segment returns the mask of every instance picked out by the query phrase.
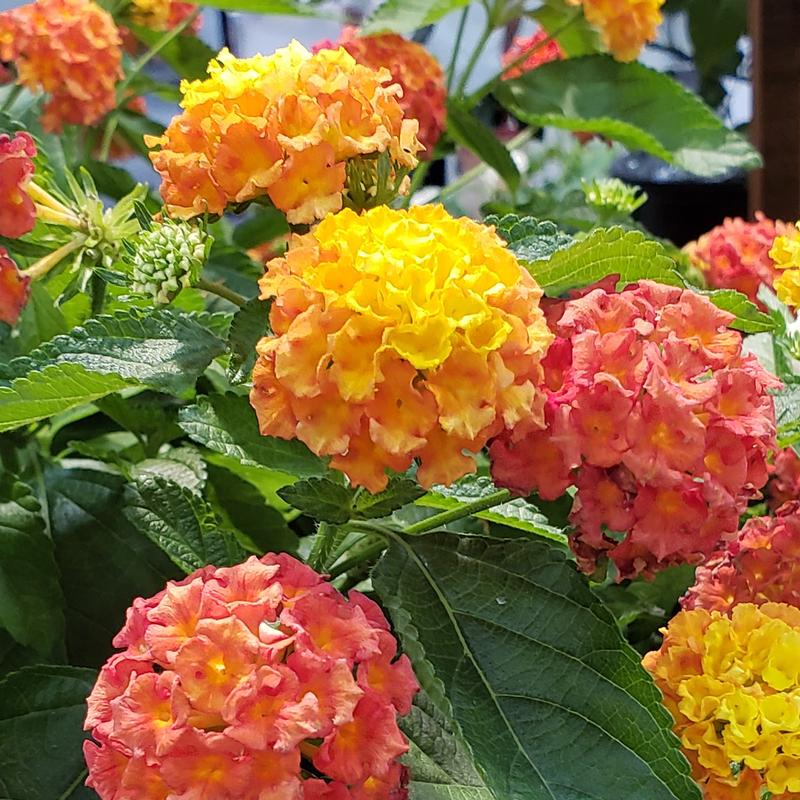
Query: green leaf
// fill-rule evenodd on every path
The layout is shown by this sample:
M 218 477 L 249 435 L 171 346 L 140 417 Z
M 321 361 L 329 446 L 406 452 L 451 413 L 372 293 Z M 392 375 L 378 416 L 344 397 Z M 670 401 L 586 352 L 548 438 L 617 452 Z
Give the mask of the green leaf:
M 110 374 L 141 383 L 160 391 L 180 395 L 192 388 L 196 379 L 216 356 L 224 352 L 224 342 L 207 327 L 221 321 L 212 315 L 185 313 L 166 309 L 144 312 L 138 309 L 131 309 L 88 321 L 68 334 L 58 336 L 35 350 L 27 357 L 15 359 L 9 367 L 18 376 L 51 364 L 77 364 L 94 373 Z
M 50 524 L 66 604 L 67 650 L 71 663 L 95 667 L 103 663 L 113 652 L 111 641 L 124 624 L 126 611 L 136 596 L 150 597 L 163 589 L 166 581 L 182 576 L 163 552 L 143 535 L 120 513 L 124 505 L 124 482 L 121 476 L 108 472 L 79 468 L 51 467 L 45 474 Z
M 282 235 L 289 233 L 290 229 L 284 214 L 273 206 L 263 206 L 259 205 L 251 208 L 249 217 L 235 227 L 232 237 L 233 243 L 241 249 L 246 250 L 271 241 Z
M 509 248 L 520 260 L 533 261 L 549 258 L 556 252 L 574 244 L 574 238 L 559 229 L 553 222 L 515 214 L 507 214 L 501 217 L 494 215 L 486 216 L 485 223 L 496 227 L 497 234 L 506 242 Z
M 29 487 L 6 477 L 0 484 L 0 628 L 4 628 L 21 644 L 33 648 L 43 657 L 52 656 L 63 639 L 65 626 L 63 610 L 64 600 L 60 586 L 52 542 L 47 533 L 39 502 Z
M 58 335 L 67 332 L 68 326 L 61 309 L 57 307 L 44 285 L 37 281 L 30 284 L 30 297 L 17 324 L 22 352 L 27 352 Z
M 189 35 L 179 35 L 159 51 L 159 57 L 173 69 L 179 77 L 191 80 L 206 78 L 208 61 L 216 57 L 217 53 L 198 37 Z M 152 47 L 162 37 L 164 33 L 133 24 L 128 24 L 136 38 L 148 48 Z
M 639 657 L 624 641 L 612 615 L 602 605 L 561 551 L 539 540 L 494 541 L 450 534 L 434 534 L 407 540 L 396 537 L 373 573 L 373 585 L 391 614 L 424 689 L 441 710 L 449 708 L 473 754 L 488 788 L 498 800 L 643 800 L 700 800 L 700 790 L 689 778 L 689 767 L 671 730 L 672 721 L 657 690 L 639 663 Z
M 418 29 L 434 23 L 453 11 L 469 5 L 470 0 L 385 0 L 375 11 L 362 28 L 362 34 L 370 34 L 386 31 L 402 33 L 410 33 Z
M 454 102 L 448 102 L 447 107 L 448 133 L 456 143 L 466 148 L 498 173 L 513 193 L 518 188 L 520 179 L 519 171 L 508 149 L 487 126 L 469 112 Z
M 196 404 L 182 409 L 179 415 L 179 426 L 195 441 L 213 450 L 236 459 L 246 465 L 264 467 L 302 477 L 320 476 L 327 471 L 326 462 L 312 453 L 298 440 L 286 440 L 260 435 L 255 414 L 247 398 L 231 394 L 205 397 L 199 397 Z
M 763 312 L 743 294 L 733 289 L 721 289 L 709 291 L 699 291 L 719 308 L 736 316 L 736 320 L 731 323 L 731 327 L 746 333 L 753 334 L 775 331 L 775 322 L 769 315 Z
M 163 550 L 178 567 L 188 574 L 207 565 L 228 566 L 244 561 L 246 555 L 233 534 L 223 529 L 210 507 L 203 499 L 186 487 L 159 475 L 139 477 L 134 484 L 135 492 L 129 492 L 124 512 L 130 522 Z
M 354 496 L 353 490 L 343 485 L 323 477 L 312 477 L 284 487 L 278 490 L 278 495 L 288 503 L 302 512 L 318 520 L 336 524 L 346 523 L 352 516 L 352 507 Z
M 82 725 L 86 712 L 86 698 L 93 686 L 96 675 L 93 670 L 66 666 L 49 666 L 41 665 L 24 668 L 7 676 L 0 684 L 0 796 L 9 800 L 87 800 L 94 794 L 81 787 L 86 774 L 82 750 L 83 738 Z
M 637 63 L 621 63 L 608 56 L 597 55 L 548 63 L 513 80 L 501 82 L 495 92 L 497 99 L 510 112 L 528 124 L 560 127 L 568 130 L 594 132 L 618 141 L 632 149 L 643 150 L 697 175 L 714 177 L 734 168 L 749 169 L 761 166 L 760 156 L 742 136 L 728 129 L 702 101 L 671 78 Z
M 386 489 L 379 493 L 374 494 L 364 491 L 357 493 L 353 505 L 353 516 L 362 519 L 372 519 L 381 518 L 389 515 L 394 511 L 416 500 L 424 495 L 425 491 L 415 481 L 408 478 L 397 476 L 392 476 Z
M 192 446 L 168 448 L 157 457 L 143 460 L 137 463 L 132 469 L 132 473 L 136 479 L 152 476 L 160 477 L 175 483 L 187 489 L 196 494 L 200 494 L 207 479 L 207 468 L 202 455 L 198 449 Z
M 79 405 L 89 403 L 128 386 L 131 382 L 117 375 L 101 375 L 88 371 L 78 364 L 59 364 L 46 367 L 41 372 L 32 372 L 29 376 L 17 378 L 7 387 L 0 386 L 0 432 L 13 429 L 51 416 Z
M 231 324 L 228 339 L 228 348 L 231 353 L 228 369 L 228 377 L 232 384 L 244 383 L 250 380 L 257 356 L 256 349 L 257 342 L 270 331 L 269 326 L 269 311 L 271 302 L 253 298 L 236 313 Z
M 576 20 L 576 7 L 567 4 L 564 0 L 545 0 L 544 4 L 530 15 L 548 32 L 563 31 L 555 38 L 563 50 L 571 57 L 595 54 L 601 51 L 602 47 L 598 32 L 589 24 L 584 15 L 579 13 Z

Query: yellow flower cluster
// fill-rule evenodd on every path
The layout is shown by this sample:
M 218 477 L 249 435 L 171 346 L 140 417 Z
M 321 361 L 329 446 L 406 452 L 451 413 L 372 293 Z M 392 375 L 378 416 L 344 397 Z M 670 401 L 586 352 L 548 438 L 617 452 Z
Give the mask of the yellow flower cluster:
M 781 236 L 775 239 L 769 254 L 776 267 L 783 271 L 774 283 L 774 287 L 780 300 L 791 307 L 796 308 L 800 307 L 800 223 L 797 224 L 798 231 L 793 235 Z
M 465 218 L 454 219 L 440 206 L 419 206 L 403 212 L 381 206 L 360 215 L 348 210 L 326 217 L 310 234 L 295 236 L 285 257 L 273 259 L 260 283 L 262 299 L 274 298 L 269 317 L 273 334 L 260 341 L 251 397 L 263 434 L 301 440 L 317 454 L 332 456 L 331 466 L 346 473 L 352 482 L 377 492 L 386 486 L 386 468 L 403 472 L 417 457 L 421 463 L 417 477 L 422 486 L 450 482 L 475 469 L 475 461 L 464 451 L 478 452 L 490 438 L 506 428 L 528 431 L 543 425 L 542 369 L 539 363 L 552 339 L 538 304 L 542 291 L 491 228 Z
M 239 59 L 225 49 L 208 66 L 208 79 L 182 83 L 184 111 L 173 119 L 162 137 L 145 137 L 148 146 L 161 148 L 149 156 L 163 180 L 161 192 L 171 215 L 186 219 L 203 213 L 222 214 L 228 204 L 244 203 L 266 194 L 292 223 L 310 223 L 342 208 L 348 188 L 348 161 L 387 152 L 396 171 L 415 167 L 419 149 L 417 120 L 405 119 L 398 101 L 400 87 L 391 83 L 388 69 L 375 70 L 357 63 L 345 49 L 323 50 L 313 55 L 296 41 L 270 55 Z
M 703 788 L 706 800 L 761 800 L 769 791 L 775 799 L 800 796 L 800 786 L 800 609 L 786 604 L 767 603 L 763 605 L 739 604 L 729 614 L 701 609 L 681 612 L 670 621 L 660 650 L 648 654 L 643 662 L 664 695 L 665 703 L 675 719 L 675 730 L 693 767 L 693 775 Z

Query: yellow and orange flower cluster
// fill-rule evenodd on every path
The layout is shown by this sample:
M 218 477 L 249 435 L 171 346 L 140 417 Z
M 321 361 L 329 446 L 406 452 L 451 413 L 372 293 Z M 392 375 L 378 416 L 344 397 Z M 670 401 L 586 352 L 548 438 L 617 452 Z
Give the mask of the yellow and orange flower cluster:
M 20 83 L 33 92 L 45 92 L 50 96 L 43 109 L 42 124 L 47 131 L 59 132 L 65 124 L 93 125 L 116 106 L 115 86 L 122 75 L 120 34 L 110 14 L 91 0 L 37 0 L 33 3 L 0 14 L 0 60 L 14 62 Z
M 645 44 L 655 39 L 657 29 L 662 20 L 661 8 L 666 0 L 566 0 L 572 6 L 581 5 L 586 19 L 591 25 L 599 30 L 605 47 L 618 61 L 633 61 L 638 57 Z
M 775 289 L 779 299 L 787 305 L 796 309 L 800 307 L 800 223 L 794 229 L 775 239 L 770 255 L 777 269 L 782 271 L 775 283 Z
M 742 603 L 780 602 L 800 607 L 800 502 L 794 501 L 783 505 L 774 516 L 753 518 L 747 521 L 737 537 L 697 569 L 695 583 L 687 592 L 682 601 L 683 608 L 704 608 L 726 612 L 736 605 Z
M 756 222 L 747 222 L 740 218 L 727 218 L 723 223 L 702 236 L 697 241 L 687 244 L 684 249 L 694 263 L 703 273 L 709 285 L 714 288 L 733 289 L 742 292 L 753 302 L 762 305 L 756 296 L 761 285 L 772 288 L 778 273 L 770 256 L 770 251 L 777 237 L 789 235 L 795 232 L 794 226 L 783 222 L 770 220 L 761 212 L 756 212 Z
M 767 481 L 766 457 L 776 438 L 774 404 L 768 390 L 781 384 L 762 368 L 755 356 L 742 354 L 742 336 L 727 326 L 734 318 L 694 292 L 643 281 L 618 293 L 606 287 L 590 289 L 583 297 L 551 305 L 548 313 L 557 338 L 543 363 L 547 382 L 546 429 L 520 437 L 513 432 L 501 435 L 490 445 L 494 482 L 526 495 L 535 490 L 546 499 L 556 499 L 571 485 L 578 487 L 570 519 L 575 529 L 571 542 L 581 568 L 591 573 L 605 557 L 614 561 L 619 579 L 650 573 L 675 563 L 696 563 L 712 553 L 721 538 L 734 536 L 745 502 Z
M 502 66 L 509 66 L 520 60 L 527 53 L 531 54 L 520 64 L 510 67 L 502 76 L 504 80 L 516 78 L 535 69 L 545 63 L 562 59 L 566 57 L 558 42 L 552 39 L 546 30 L 540 28 L 533 35 L 526 37 L 515 37 L 511 44 L 502 57 Z
M 357 62 L 376 70 L 386 68 L 390 71 L 392 81 L 400 86 L 402 90 L 399 103 L 407 119 L 416 119 L 419 123 L 418 139 L 426 150 L 422 157 L 429 156 L 444 130 L 446 117 L 446 89 L 444 72 L 436 59 L 420 44 L 393 33 L 368 36 L 359 36 L 357 28 L 351 26 L 345 28 L 338 44 L 323 44 L 324 47 L 342 47 L 354 57 Z
M 170 30 L 178 25 L 190 16 L 198 6 L 194 4 L 177 0 L 132 0 L 130 12 L 133 22 L 156 31 L 165 31 Z M 201 18 L 197 17 L 187 29 L 191 32 L 197 32 L 202 24 Z
M 123 649 L 106 663 L 89 698 L 85 727 L 94 737 L 83 746 L 89 773 L 87 782 L 103 800 L 187 798 L 342 800 L 389 800 L 399 795 L 406 776 L 398 760 L 408 746 L 396 723 L 398 714 L 407 714 L 418 686 L 406 656 L 397 657 L 397 643 L 381 610 L 374 602 L 354 590 L 347 600 L 318 574 L 288 555 L 269 555 L 229 568 L 206 567 L 148 599 L 137 598 L 129 610 L 125 627 L 113 641 Z M 307 777 L 300 758 L 306 759 L 323 779 Z
M 239 204 L 267 195 L 292 223 L 310 223 L 342 208 L 348 188 L 348 161 L 388 152 L 395 169 L 404 170 L 415 166 L 420 145 L 416 137 L 417 121 L 406 119 L 398 102 L 399 86 L 387 84 L 391 77 L 387 69 L 374 70 L 357 63 L 344 49 L 323 50 L 313 55 L 296 41 L 270 55 L 238 60 L 225 49 L 209 64 L 207 80 L 182 83 L 184 112 L 174 118 L 162 137 L 145 137 L 149 147 L 159 147 L 150 158 L 163 179 L 161 192 L 171 216 L 187 218 L 206 213 L 222 214 L 228 204 Z
M 403 472 L 418 458 L 420 485 L 447 484 L 476 469 L 473 454 L 503 430 L 514 428 L 518 437 L 543 425 L 542 369 L 539 362 L 552 339 L 538 304 L 542 291 L 490 227 L 449 216 L 441 206 L 419 206 L 403 212 L 380 206 L 361 215 L 348 210 L 327 217 L 309 234 L 294 238 L 285 257 L 271 260 L 261 281 L 261 298 L 273 298 L 270 316 L 272 335 L 260 340 L 251 396 L 263 434 L 302 441 L 316 454 L 332 457 L 331 466 L 346 473 L 352 482 L 375 492 L 387 486 L 386 468 Z
M 800 609 L 782 603 L 767 603 L 763 605 L 739 604 L 728 615 L 704 609 L 682 611 L 670 621 L 660 650 L 647 654 L 644 664 L 663 693 L 665 703 L 675 719 L 675 731 L 692 766 L 694 776 L 704 790 L 705 800 L 762 800 L 770 795 L 774 800 L 796 798 L 800 792 Z

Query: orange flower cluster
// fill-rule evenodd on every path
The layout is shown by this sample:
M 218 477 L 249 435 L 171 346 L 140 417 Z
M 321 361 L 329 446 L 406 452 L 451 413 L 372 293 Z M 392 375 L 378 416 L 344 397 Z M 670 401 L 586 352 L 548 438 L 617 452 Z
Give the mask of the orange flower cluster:
M 310 223 L 342 208 L 348 189 L 348 162 L 388 152 L 395 169 L 410 169 L 417 164 L 417 122 L 405 118 L 398 102 L 399 86 L 387 84 L 391 77 L 387 69 L 373 70 L 356 62 L 346 50 L 323 50 L 313 56 L 297 41 L 269 56 L 237 59 L 225 49 L 209 64 L 209 79 L 182 83 L 184 111 L 173 119 L 162 137 L 144 137 L 149 147 L 160 147 L 150 158 L 163 179 L 161 192 L 170 214 L 183 219 L 206 213 L 222 214 L 228 204 L 239 204 L 267 195 L 292 223 Z
M 694 779 L 701 785 L 705 800 L 796 800 L 800 794 L 800 609 L 782 603 L 742 604 L 735 606 L 728 615 L 705 609 L 682 611 L 670 621 L 660 650 L 648 653 L 643 662 L 664 695 L 664 702 L 675 720 L 674 729 L 691 764 Z
M 397 714 L 407 714 L 418 687 L 407 657 L 396 658 L 397 643 L 379 606 L 358 592 L 350 592 L 349 602 L 317 573 L 288 555 L 269 555 L 229 568 L 206 567 L 148 599 L 137 598 L 129 610 L 125 626 L 113 643 L 124 649 L 106 663 L 89 698 L 85 727 L 94 737 L 83 746 L 89 773 L 87 782 L 103 800 L 186 798 L 224 800 L 331 800 L 403 800 L 405 775 L 397 759 L 407 750 L 407 742 L 397 726 Z
M 294 237 L 285 257 L 273 259 L 260 283 L 262 299 L 274 298 L 269 316 L 273 333 L 260 341 L 251 397 L 263 433 L 286 439 L 298 438 L 319 455 L 332 456 L 331 466 L 346 473 L 352 483 L 376 492 L 387 486 L 386 468 L 402 472 L 419 458 L 418 481 L 424 486 L 447 484 L 476 469 L 473 457 L 493 435 L 514 427 L 517 438 L 543 425 L 540 360 L 552 338 L 538 304 L 542 292 L 492 229 L 465 218 L 453 219 L 441 206 L 425 205 L 402 212 L 379 206 L 359 216 L 348 210 L 326 217 L 310 234 Z
M 446 117 L 446 89 L 444 73 L 439 63 L 422 45 L 396 34 L 390 33 L 368 36 L 359 36 L 357 27 L 347 26 L 337 44 L 325 43 L 318 49 L 341 47 L 351 54 L 357 62 L 376 70 L 383 68 L 389 69 L 392 81 L 403 89 L 398 101 L 407 119 L 416 119 L 419 123 L 418 139 L 425 148 L 426 156 L 430 154 L 444 130 Z
M 93 125 L 116 106 L 115 86 L 121 75 L 121 37 L 111 15 L 91 0 L 35 0 L 37 1 L 0 14 L 0 61 L 14 61 L 20 83 L 32 92 L 43 91 L 50 96 L 43 109 L 42 124 L 47 131 L 60 132 L 64 124 Z
M 762 212 L 756 212 L 756 222 L 747 222 L 740 218 L 726 218 L 723 224 L 714 228 L 694 242 L 687 244 L 684 249 L 696 266 L 702 270 L 709 285 L 714 288 L 727 288 L 739 291 L 763 308 L 756 295 L 762 283 L 771 289 L 779 273 L 769 255 L 776 237 L 793 234 L 795 230 L 794 225 L 768 219 Z
M 582 5 L 585 18 L 593 26 L 599 30 L 605 46 L 618 61 L 633 61 L 638 57 L 645 44 L 655 39 L 657 29 L 662 20 L 661 8 L 666 0 L 566 0 L 572 6 Z
M 0 322 L 10 325 L 15 325 L 28 299 L 30 290 L 30 277 L 21 273 L 5 248 L 0 247 Z
M 36 145 L 28 132 L 18 132 L 12 137 L 7 134 L 0 134 L 0 235 L 10 238 L 21 237 L 33 229 L 36 219 L 36 210 L 34 202 L 28 194 L 27 189 L 35 170 L 33 159 L 37 153 Z
M 769 479 L 764 493 L 769 507 L 773 511 L 779 509 L 784 503 L 800 499 L 800 458 L 792 447 L 779 450 L 775 455 L 772 464 L 768 465 Z
M 794 501 L 783 506 L 774 517 L 759 517 L 748 520 L 736 539 L 725 544 L 724 548 L 697 568 L 695 584 L 689 589 L 681 602 L 685 609 L 704 608 L 726 612 L 739 603 L 781 602 L 800 607 L 800 502 Z
M 767 390 L 781 385 L 752 355 L 742 355 L 742 336 L 727 326 L 734 318 L 694 292 L 644 281 L 619 293 L 597 287 L 578 299 L 556 303 L 549 312 L 557 338 L 543 363 L 549 397 L 546 406 L 546 430 L 519 437 L 505 433 L 491 444 L 492 472 L 495 482 L 525 495 L 535 489 L 545 500 L 559 497 L 572 483 L 578 488 L 570 519 L 575 529 L 571 542 L 581 568 L 590 573 L 602 557 L 611 558 L 621 579 L 651 573 L 674 563 L 697 562 L 712 552 L 720 539 L 734 535 L 743 505 L 767 480 L 766 456 L 775 439 L 775 408 Z
M 551 40 L 547 31 L 541 28 L 532 35 L 527 37 L 515 37 L 511 44 L 502 57 L 502 66 L 507 66 L 516 62 L 526 54 L 531 53 L 522 63 L 507 70 L 502 76 L 504 80 L 516 78 L 535 69 L 545 63 L 566 58 L 566 56 L 556 40 Z

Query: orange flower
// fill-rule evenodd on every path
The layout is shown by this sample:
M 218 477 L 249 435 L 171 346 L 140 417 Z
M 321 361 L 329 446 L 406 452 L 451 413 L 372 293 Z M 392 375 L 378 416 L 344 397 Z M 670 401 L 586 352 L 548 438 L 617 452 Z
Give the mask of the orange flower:
M 566 56 L 557 41 L 552 39 L 546 30 L 541 28 L 529 37 L 515 37 L 511 44 L 502 57 L 502 66 L 507 66 L 516 62 L 527 53 L 531 54 L 521 63 L 508 69 L 502 76 L 504 80 L 516 78 L 535 69 L 545 63 L 566 58 Z
M 8 134 L 0 134 L 0 235 L 11 238 L 18 238 L 31 231 L 35 225 L 36 211 L 34 203 L 26 191 L 34 172 L 33 159 L 37 152 L 35 144 L 28 132 L 17 132 L 12 139 Z
M 779 450 L 775 455 L 772 464 L 768 465 L 769 480 L 765 490 L 766 499 L 771 511 L 775 511 L 788 501 L 800 500 L 800 458 L 792 447 Z
M 121 37 L 111 15 L 91 0 L 35 0 L 37 1 L 0 14 L 0 59 L 15 62 L 19 82 L 32 92 L 43 91 L 51 96 L 44 106 L 42 124 L 47 131 L 60 132 L 63 124 L 94 125 L 116 105 L 115 85 L 121 76 Z
M 28 299 L 30 291 L 30 277 L 23 275 L 19 270 L 5 248 L 0 247 L 0 321 L 8 325 L 15 325 Z
M 551 339 L 538 304 L 542 292 L 492 230 L 469 220 L 451 218 L 441 206 L 419 206 L 403 212 L 380 206 L 359 216 L 348 210 L 326 217 L 309 235 L 295 236 L 285 256 L 271 261 L 261 282 L 262 298 L 274 298 L 270 313 L 273 334 L 260 341 L 251 397 L 263 434 L 301 440 L 317 454 L 332 456 L 331 466 L 346 473 L 352 483 L 379 492 L 387 483 L 386 469 L 404 471 L 418 458 L 422 463 L 416 476 L 423 486 L 450 482 L 475 469 L 475 461 L 463 451 L 478 452 L 495 433 L 516 426 L 527 431 L 542 426 L 541 357 Z
M 162 137 L 145 137 L 148 146 L 160 148 L 149 156 L 163 180 L 161 192 L 171 215 L 188 218 L 205 213 L 222 214 L 228 204 L 241 204 L 267 195 L 292 223 L 310 223 L 343 206 L 350 190 L 348 165 L 355 162 L 369 164 L 376 183 L 367 189 L 378 191 L 376 157 L 387 152 L 395 174 L 417 165 L 417 121 L 405 119 L 398 98 L 400 87 L 386 84 L 391 77 L 387 69 L 374 70 L 359 64 L 343 49 L 321 51 L 313 56 L 296 41 L 268 57 L 258 55 L 249 59 L 236 59 L 225 49 L 209 64 L 209 79 L 182 83 L 184 111 L 173 119 Z
M 547 315 L 558 338 L 543 361 L 548 397 L 545 407 L 546 430 L 519 434 L 514 429 L 500 434 L 491 444 L 492 474 L 497 484 L 526 495 L 535 490 L 545 499 L 556 499 L 573 483 L 577 488 L 571 516 L 574 532 L 570 542 L 582 569 L 590 573 L 607 557 L 615 563 L 618 579 L 648 575 L 673 563 L 696 563 L 711 554 L 721 538 L 734 536 L 740 511 L 767 479 L 766 457 L 776 434 L 773 402 L 767 391 L 780 385 L 752 356 L 742 355 L 742 335 L 727 327 L 733 318 L 696 293 L 643 281 L 620 292 L 595 287 L 577 299 L 550 304 Z
M 83 748 L 89 771 L 87 782 L 103 800 L 187 798 L 194 800 L 263 800 L 267 798 L 402 798 L 406 779 L 397 760 L 409 747 L 397 724 L 397 715 L 407 713 L 418 687 L 405 657 L 396 658 L 397 644 L 379 607 L 356 591 L 348 601 L 312 570 L 287 555 L 270 555 L 228 568 L 205 567 L 153 597 L 136 599 L 114 644 L 127 648 L 104 665 L 89 699 L 85 727 L 94 737 Z M 308 758 L 325 781 L 304 777 L 300 756 Z

